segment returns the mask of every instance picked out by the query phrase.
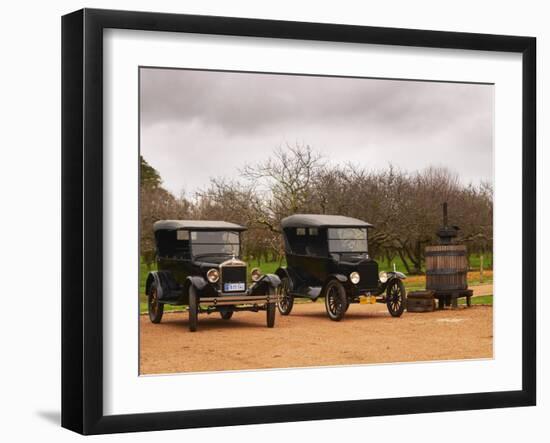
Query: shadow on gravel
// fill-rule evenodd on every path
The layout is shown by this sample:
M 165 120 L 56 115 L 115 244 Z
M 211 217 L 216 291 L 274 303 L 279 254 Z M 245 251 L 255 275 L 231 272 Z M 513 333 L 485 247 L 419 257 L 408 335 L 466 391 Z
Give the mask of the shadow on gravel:
M 266 315 L 264 311 L 263 313 L 258 313 L 258 322 L 253 323 L 239 320 L 237 312 L 230 320 L 224 320 L 220 318 L 211 317 L 209 318 L 205 316 L 203 317 L 199 316 L 198 327 L 198 331 L 205 330 L 226 330 L 224 331 L 235 329 L 254 329 L 263 328 L 268 329 L 265 322 Z M 162 321 L 159 325 L 153 325 L 156 327 L 163 327 L 175 329 L 183 329 L 188 331 L 189 323 L 187 314 L 182 314 L 177 317 L 173 314 L 167 315 L 165 314 Z M 277 319 L 275 323 L 275 329 L 277 326 Z

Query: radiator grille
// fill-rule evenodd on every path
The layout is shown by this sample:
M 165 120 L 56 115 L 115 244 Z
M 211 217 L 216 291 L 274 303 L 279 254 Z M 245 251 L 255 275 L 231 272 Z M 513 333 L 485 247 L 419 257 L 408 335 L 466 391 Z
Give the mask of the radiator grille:
M 366 289 L 372 289 L 378 287 L 378 264 L 374 261 L 367 261 L 359 264 L 358 271 L 360 275 L 360 280 L 359 287 Z
M 244 283 L 246 289 L 247 276 L 246 272 L 246 267 L 236 266 L 221 266 L 221 285 L 222 291 L 225 283 Z

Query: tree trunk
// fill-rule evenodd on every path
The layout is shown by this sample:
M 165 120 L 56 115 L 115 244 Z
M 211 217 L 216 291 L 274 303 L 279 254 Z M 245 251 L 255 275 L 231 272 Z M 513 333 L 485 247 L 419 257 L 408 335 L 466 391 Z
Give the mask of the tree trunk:
M 407 274 L 411 274 L 410 268 L 403 254 L 402 250 L 398 250 L 398 254 L 402 261 L 405 267 Z
M 480 283 L 483 283 L 484 277 L 483 279 L 484 265 L 484 256 L 482 252 L 480 255 Z
M 409 249 L 409 248 L 405 247 L 405 252 L 407 255 L 413 266 L 413 273 L 416 274 L 420 274 L 421 272 L 421 259 L 419 256 L 415 256 L 414 252 Z M 418 243 L 415 248 L 417 253 L 418 253 Z

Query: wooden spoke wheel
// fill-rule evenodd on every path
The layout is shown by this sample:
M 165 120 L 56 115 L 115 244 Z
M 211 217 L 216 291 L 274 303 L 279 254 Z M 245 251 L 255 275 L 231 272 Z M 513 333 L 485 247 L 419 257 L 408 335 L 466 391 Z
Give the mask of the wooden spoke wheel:
M 325 305 L 327 314 L 332 321 L 339 321 L 343 318 L 348 307 L 347 295 L 344 286 L 337 280 L 332 280 L 325 286 Z
M 394 279 L 390 284 L 387 289 L 386 298 L 386 302 L 389 313 L 394 317 L 400 317 L 405 309 L 406 303 L 406 291 L 403 282 L 399 279 Z
M 148 296 L 148 311 L 149 317 L 151 322 L 156 324 L 160 323 L 163 315 L 164 305 L 163 303 L 160 303 L 158 296 L 158 291 L 155 283 L 153 283 L 150 288 Z
M 290 293 L 290 281 L 287 277 L 283 277 L 280 284 L 277 289 L 277 294 L 278 296 L 277 307 L 281 315 L 289 315 L 292 310 L 294 301 L 294 297 Z

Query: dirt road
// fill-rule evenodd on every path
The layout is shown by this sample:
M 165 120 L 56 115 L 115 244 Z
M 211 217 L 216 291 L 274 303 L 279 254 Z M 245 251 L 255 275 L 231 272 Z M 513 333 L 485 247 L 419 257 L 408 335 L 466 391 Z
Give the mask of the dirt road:
M 343 322 L 332 322 L 326 316 L 324 303 L 298 303 L 289 317 L 277 315 L 275 328 L 269 330 L 265 325 L 265 313 L 238 312 L 228 321 L 221 319 L 217 313 L 199 316 L 199 331 L 191 334 L 188 330 L 188 316 L 185 312 L 165 313 L 161 324 L 152 324 L 146 315 L 140 315 L 140 369 L 142 374 L 314 366 L 456 359 L 492 358 L 493 330 L 492 307 L 478 306 L 425 313 L 404 313 L 401 318 L 390 318 L 385 305 L 351 305 Z
M 494 284 L 491 283 L 487 284 L 483 284 L 469 287 L 473 290 L 473 295 L 475 296 L 479 296 L 492 295 L 493 293 L 493 285 Z

